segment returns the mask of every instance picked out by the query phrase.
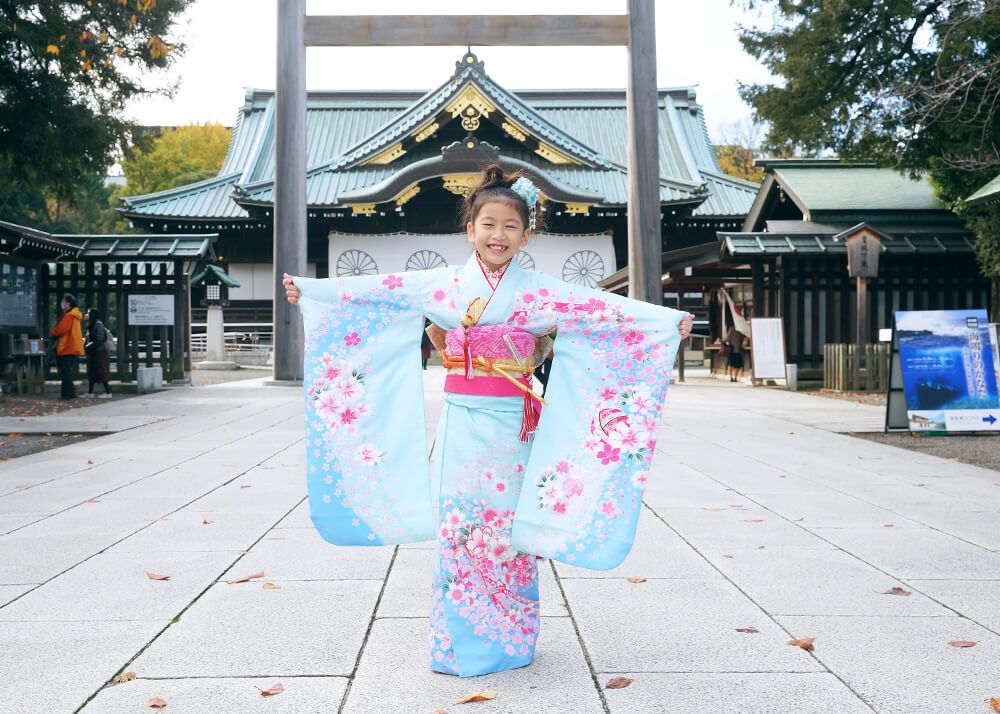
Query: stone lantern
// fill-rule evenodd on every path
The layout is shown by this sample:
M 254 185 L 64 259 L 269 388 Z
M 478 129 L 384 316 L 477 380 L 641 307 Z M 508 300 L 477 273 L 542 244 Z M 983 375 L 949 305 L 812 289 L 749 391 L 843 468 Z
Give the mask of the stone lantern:
M 239 365 L 232 361 L 226 360 L 223 308 L 229 304 L 228 297 L 228 288 L 241 287 L 239 283 L 230 276 L 220 266 L 208 264 L 191 279 L 191 287 L 203 286 L 205 290 L 205 297 L 201 304 L 207 308 L 206 359 L 194 365 L 199 369 L 238 369 Z

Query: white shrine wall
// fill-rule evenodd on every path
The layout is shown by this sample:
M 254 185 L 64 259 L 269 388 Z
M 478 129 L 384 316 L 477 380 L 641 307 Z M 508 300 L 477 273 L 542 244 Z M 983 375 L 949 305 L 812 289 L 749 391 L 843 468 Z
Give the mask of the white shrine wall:
M 465 233 L 445 234 L 357 234 L 331 233 L 329 241 L 329 268 L 331 276 L 363 275 L 400 272 L 462 264 L 468 259 L 472 249 Z M 535 234 L 515 257 L 522 267 L 543 272 L 561 280 L 595 288 L 599 281 L 616 271 L 615 253 L 611 236 L 604 234 L 570 235 L 562 234 Z

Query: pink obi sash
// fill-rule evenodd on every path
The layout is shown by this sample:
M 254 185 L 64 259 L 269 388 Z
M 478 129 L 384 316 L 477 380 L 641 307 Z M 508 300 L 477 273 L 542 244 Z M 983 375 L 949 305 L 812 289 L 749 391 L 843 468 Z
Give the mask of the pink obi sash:
M 451 373 L 445 376 L 444 391 L 449 393 L 497 397 L 523 397 L 524 391 L 516 387 L 506 379 L 498 376 L 477 375 L 469 381 L 463 374 Z M 519 376 L 518 381 L 524 384 L 526 388 L 531 389 L 530 380 Z
M 466 328 L 458 327 L 446 332 L 446 353 L 450 355 L 466 355 L 466 339 L 468 343 L 468 351 L 474 357 L 515 359 L 504 338 L 508 337 L 515 347 L 520 357 L 525 358 L 529 357 L 535 353 L 536 339 L 534 335 L 521 329 L 508 325 L 489 325 Z

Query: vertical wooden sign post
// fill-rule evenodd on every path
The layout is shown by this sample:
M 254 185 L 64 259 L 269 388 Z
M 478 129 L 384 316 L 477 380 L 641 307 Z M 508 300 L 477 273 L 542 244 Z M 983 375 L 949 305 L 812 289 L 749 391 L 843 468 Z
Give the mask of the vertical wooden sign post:
M 629 296 L 662 305 L 660 219 L 654 0 L 628 0 L 628 15 L 415 16 L 306 16 L 304 0 L 278 0 L 278 34 L 276 106 L 276 149 L 274 219 L 274 381 L 293 383 L 302 380 L 304 343 L 300 316 L 285 300 L 281 274 L 304 275 L 306 271 L 307 222 L 305 149 L 306 103 L 305 76 L 305 48 L 311 46 L 624 46 L 628 48 L 627 106 L 629 137 L 628 164 L 629 188 L 628 202 L 630 283 Z
M 890 240 L 892 238 L 866 223 L 862 223 L 834 236 L 834 241 L 844 240 L 846 244 L 849 276 L 856 278 L 856 304 L 857 344 L 859 348 L 859 359 L 863 353 L 863 347 L 869 343 L 870 337 L 869 311 L 867 297 L 868 279 L 878 277 L 879 259 L 882 248 L 882 240 Z

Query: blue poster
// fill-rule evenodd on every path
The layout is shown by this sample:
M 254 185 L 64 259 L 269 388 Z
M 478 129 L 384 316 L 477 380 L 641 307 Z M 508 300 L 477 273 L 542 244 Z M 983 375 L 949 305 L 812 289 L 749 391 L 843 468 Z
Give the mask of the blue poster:
M 989 325 L 986 310 L 949 310 L 945 311 L 904 311 L 895 313 L 896 329 L 910 431 L 1000 431 L 1000 404 Z

